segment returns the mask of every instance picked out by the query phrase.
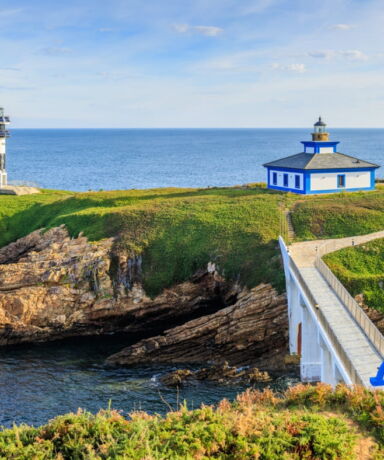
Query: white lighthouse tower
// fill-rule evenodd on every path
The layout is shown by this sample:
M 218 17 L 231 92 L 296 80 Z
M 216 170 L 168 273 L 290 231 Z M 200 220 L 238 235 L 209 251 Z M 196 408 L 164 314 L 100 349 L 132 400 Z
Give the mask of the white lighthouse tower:
M 7 125 L 11 122 L 10 121 L 9 117 L 4 115 L 4 109 L 0 107 L 0 188 L 7 187 L 6 159 L 6 140 L 8 136 L 9 138 L 9 133 L 7 129 Z

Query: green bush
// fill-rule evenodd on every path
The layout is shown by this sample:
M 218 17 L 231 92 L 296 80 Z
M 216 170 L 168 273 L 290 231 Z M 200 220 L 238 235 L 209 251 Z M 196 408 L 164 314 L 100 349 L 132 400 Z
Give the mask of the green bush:
M 138 412 L 131 413 L 128 420 L 114 410 L 101 411 L 95 415 L 85 412 L 60 416 L 40 428 L 16 427 L 0 432 L 0 459 L 128 459 L 132 460 L 183 459 L 267 459 L 271 460 L 290 459 L 331 459 L 350 460 L 356 458 L 356 444 L 371 435 L 377 441 L 371 441 L 371 447 L 379 455 L 384 442 L 382 430 L 383 418 L 379 408 L 384 401 L 383 393 L 373 393 L 365 389 L 340 386 L 333 391 L 328 385 L 306 386 L 300 385 L 287 391 L 285 395 L 279 398 L 269 390 L 262 392 L 249 390 L 239 396 L 233 404 L 224 399 L 217 407 L 205 406 L 191 411 L 184 405 L 177 411 L 168 413 L 165 417 Z

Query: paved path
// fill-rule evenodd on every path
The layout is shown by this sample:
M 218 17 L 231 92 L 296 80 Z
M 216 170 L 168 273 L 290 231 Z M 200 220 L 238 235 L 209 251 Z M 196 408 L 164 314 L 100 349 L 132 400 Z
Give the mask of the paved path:
M 369 386 L 369 377 L 376 375 L 377 368 L 383 361 L 359 326 L 352 317 L 325 280 L 315 267 L 304 267 L 299 270 L 303 278 L 317 302 L 320 308 L 325 315 L 328 323 L 335 334 L 341 346 L 348 356 L 353 366 L 366 386 Z
M 353 366 L 366 386 L 369 386 L 369 377 L 376 375 L 377 367 L 382 363 L 382 359 L 360 327 L 315 266 L 315 261 L 318 254 L 322 255 L 342 248 L 367 242 L 379 238 L 384 238 L 384 230 L 366 235 L 337 239 L 312 241 L 293 244 L 289 246 L 289 252 L 300 271 L 304 280 L 314 297 L 320 308 L 325 314 L 329 325 L 335 334 L 341 346 L 348 356 Z
M 322 256 L 327 253 L 332 252 L 347 247 L 364 243 L 379 238 L 384 238 L 384 231 L 379 231 L 371 234 L 335 239 L 317 240 L 294 243 L 289 246 L 289 251 L 291 255 L 298 267 L 313 267 L 318 253 Z

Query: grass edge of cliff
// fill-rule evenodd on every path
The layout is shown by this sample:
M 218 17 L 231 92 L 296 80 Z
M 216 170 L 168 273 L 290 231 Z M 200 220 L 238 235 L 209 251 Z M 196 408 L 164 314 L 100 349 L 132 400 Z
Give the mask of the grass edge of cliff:
M 281 226 L 281 210 L 283 195 L 256 184 L 247 186 L 198 189 L 167 188 L 138 190 L 90 192 L 85 193 L 43 190 L 41 194 L 17 196 L 0 196 L 0 247 L 5 245 L 40 228 L 51 228 L 64 223 L 74 238 L 81 232 L 91 241 L 119 235 L 119 246 L 130 254 L 143 256 L 143 281 L 146 291 L 151 295 L 156 295 L 165 288 L 184 281 L 209 262 L 215 263 L 223 275 L 230 279 L 239 280 L 245 285 L 253 287 L 262 282 L 270 282 L 280 291 L 284 289 L 284 281 L 277 248 L 277 240 Z
M 244 186 L 203 188 L 173 188 L 88 192 L 74 192 L 51 190 L 43 190 L 38 195 L 0 196 L 0 247 L 40 228 L 49 228 L 65 224 L 73 238 L 81 232 L 93 242 L 119 234 L 120 240 L 119 245 L 133 255 L 143 255 L 143 283 L 146 290 L 152 296 L 160 293 L 163 289 L 186 280 L 198 269 L 203 267 L 209 262 L 215 262 L 221 273 L 229 279 L 236 280 L 249 287 L 253 287 L 262 282 L 271 284 L 281 292 L 284 288 L 284 276 L 280 262 L 277 239 L 286 227 L 284 209 L 290 209 L 296 240 L 351 236 L 384 229 L 384 186 L 378 183 L 376 191 L 307 196 L 281 192 L 266 189 L 265 184 L 249 184 Z
M 224 399 L 216 406 L 203 406 L 190 411 L 185 403 L 167 413 L 164 417 L 139 411 L 130 413 L 126 419 L 120 412 L 110 409 L 101 411 L 95 415 L 82 411 L 59 416 L 40 427 L 18 426 L 0 431 L 0 458 L 39 458 L 43 459 L 86 458 L 102 459 L 111 458 L 149 459 L 178 458 L 189 459 L 218 458 L 267 458 L 271 459 L 290 458 L 336 458 L 340 460 L 366 458 L 382 458 L 384 450 L 383 413 L 384 392 L 338 385 L 335 389 L 326 384 L 308 385 L 300 384 L 287 390 L 279 396 L 269 389 L 263 391 L 249 390 L 239 395 L 233 403 Z

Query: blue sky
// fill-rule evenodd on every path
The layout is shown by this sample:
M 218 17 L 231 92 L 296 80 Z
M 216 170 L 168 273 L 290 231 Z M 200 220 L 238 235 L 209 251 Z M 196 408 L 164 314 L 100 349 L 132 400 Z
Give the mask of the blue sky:
M 309 127 L 320 113 L 334 127 L 384 127 L 384 15 L 383 0 L 326 0 L 313 2 L 306 0 L 68 0 L 64 2 L 42 0 L 15 0 L 11 2 L 0 1 L 0 102 L 12 117 L 14 127 Z

